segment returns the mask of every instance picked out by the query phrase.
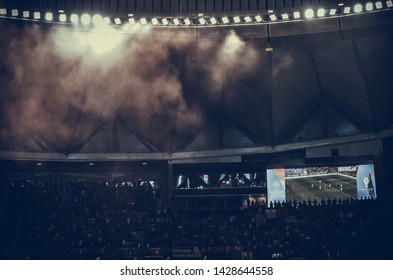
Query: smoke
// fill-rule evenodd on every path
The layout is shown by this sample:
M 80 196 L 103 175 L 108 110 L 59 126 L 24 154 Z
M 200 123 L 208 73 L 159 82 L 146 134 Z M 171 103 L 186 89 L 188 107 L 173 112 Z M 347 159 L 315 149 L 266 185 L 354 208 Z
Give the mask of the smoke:
M 161 144 L 174 128 L 181 133 L 186 134 L 196 130 L 204 124 L 204 115 L 198 105 L 188 101 L 185 97 L 181 77 L 182 61 L 178 58 L 195 44 L 194 38 L 185 31 L 165 30 L 156 30 L 149 27 L 133 27 L 132 31 L 102 29 L 88 30 L 73 30 L 59 26 L 46 31 L 35 24 L 17 33 L 9 43 L 7 53 L 6 65 L 13 77 L 8 83 L 11 98 L 7 103 L 8 129 L 14 132 L 27 132 L 57 144 L 60 150 L 68 149 L 77 131 L 80 142 L 89 137 L 97 127 L 97 123 L 109 121 L 121 115 L 129 118 L 133 128 L 142 130 L 163 150 L 169 149 L 170 145 L 166 143 Z M 256 60 L 257 52 L 240 39 L 234 32 L 230 32 L 219 46 L 215 41 L 200 46 L 201 55 L 206 63 L 198 64 L 209 73 L 209 78 L 206 82 L 208 92 L 217 93 L 228 80 L 235 80 L 251 71 Z
M 272 72 L 273 79 L 274 79 L 278 76 L 277 75 L 286 70 L 291 69 L 294 63 L 294 59 L 293 56 L 287 53 L 277 56 L 275 56 L 273 63 L 274 66 Z

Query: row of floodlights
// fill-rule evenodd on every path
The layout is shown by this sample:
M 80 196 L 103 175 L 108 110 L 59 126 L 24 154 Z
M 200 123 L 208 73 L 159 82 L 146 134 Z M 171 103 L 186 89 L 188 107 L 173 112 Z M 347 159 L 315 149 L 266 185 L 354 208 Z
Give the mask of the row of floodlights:
M 328 16 L 346 15 L 350 14 L 374 11 L 393 7 L 393 0 L 385 1 L 385 7 L 383 1 L 369 2 L 363 5 L 358 3 L 352 7 L 346 6 L 339 4 L 337 8 L 326 9 L 320 8 L 316 10 L 310 8 L 305 10 L 303 15 L 298 11 L 291 13 L 283 13 L 279 15 L 270 10 L 266 15 L 243 16 L 223 17 L 208 17 L 201 14 L 193 18 L 158 18 L 154 17 L 149 19 L 144 17 L 139 19 L 139 24 L 144 25 L 150 24 L 155 26 L 160 25 L 173 25 L 177 26 L 182 25 L 188 26 L 193 25 L 211 25 L 252 23 L 273 22 L 280 20 L 300 19 L 305 18 L 305 19 L 320 18 Z M 9 16 L 6 9 L 0 9 L 0 16 L 21 17 L 25 19 L 29 19 L 51 21 L 58 21 L 64 23 L 68 23 L 88 25 L 92 24 L 97 25 L 121 25 L 127 23 L 131 25 L 137 24 L 137 19 L 131 15 L 126 18 L 118 18 L 103 17 L 97 14 L 92 16 L 86 13 L 81 15 L 75 14 L 67 15 L 61 9 L 56 17 L 52 12 L 45 12 L 47 13 L 24 11 L 20 14 L 18 9 L 12 9 Z

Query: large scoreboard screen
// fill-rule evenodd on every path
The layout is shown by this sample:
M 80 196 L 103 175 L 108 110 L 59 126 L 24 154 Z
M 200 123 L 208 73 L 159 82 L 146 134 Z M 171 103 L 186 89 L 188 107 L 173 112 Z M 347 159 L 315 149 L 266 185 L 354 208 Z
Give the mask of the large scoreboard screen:
M 301 201 L 305 200 L 318 201 L 330 199 L 343 199 L 352 198 L 359 199 L 372 197 L 376 199 L 376 188 L 374 164 L 362 164 L 364 165 L 342 166 L 316 167 L 267 169 L 267 194 L 268 202 L 279 202 L 292 200 Z

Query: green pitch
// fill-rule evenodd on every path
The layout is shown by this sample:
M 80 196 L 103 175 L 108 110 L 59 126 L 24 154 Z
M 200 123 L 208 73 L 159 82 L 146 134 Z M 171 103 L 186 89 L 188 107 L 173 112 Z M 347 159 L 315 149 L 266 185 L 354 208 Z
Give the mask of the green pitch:
M 349 198 L 356 198 L 357 192 L 356 179 L 345 176 L 335 175 L 325 175 L 323 176 L 305 177 L 285 178 L 286 186 L 286 200 L 292 200 L 296 199 L 298 201 L 309 200 L 313 201 L 315 198 L 318 202 L 323 199 L 327 200 L 328 198 L 333 199 L 333 198 L 337 199 L 341 198 L 343 200 Z

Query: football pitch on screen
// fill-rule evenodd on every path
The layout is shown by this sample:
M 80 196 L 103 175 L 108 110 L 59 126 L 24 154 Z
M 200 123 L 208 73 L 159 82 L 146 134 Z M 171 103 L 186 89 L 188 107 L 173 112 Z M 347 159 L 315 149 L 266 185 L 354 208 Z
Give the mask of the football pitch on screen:
M 311 201 L 315 200 L 319 201 L 323 199 L 339 199 L 343 200 L 347 199 L 356 198 L 357 194 L 356 178 L 348 176 L 336 175 L 313 176 L 307 177 L 301 177 L 287 178 L 285 179 L 286 187 L 286 199 L 289 200 L 303 201 L 304 200 L 308 201 L 310 199 Z

